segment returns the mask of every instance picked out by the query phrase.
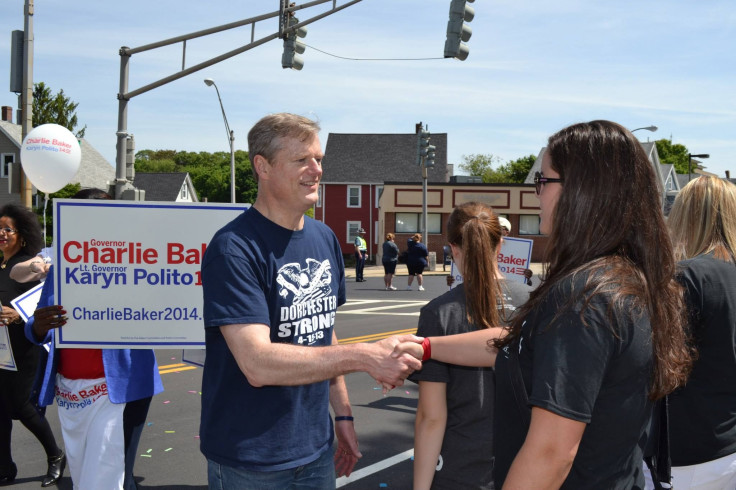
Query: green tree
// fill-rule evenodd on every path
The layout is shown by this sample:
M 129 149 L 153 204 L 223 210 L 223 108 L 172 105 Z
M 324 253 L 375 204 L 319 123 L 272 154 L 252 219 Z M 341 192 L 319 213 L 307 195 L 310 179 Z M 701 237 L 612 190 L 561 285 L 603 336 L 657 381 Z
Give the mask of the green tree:
M 43 208 L 34 209 L 38 216 L 43 229 L 45 226 L 46 236 L 46 246 L 51 246 L 53 239 L 53 215 L 51 206 L 48 206 L 45 214 Z M 57 192 L 48 195 L 48 203 L 50 204 L 54 198 L 70 198 L 80 191 L 81 187 L 79 183 L 75 183 L 73 184 L 68 184 Z M 42 192 L 38 191 L 41 202 L 45 202 L 46 195 Z
M 491 154 L 472 154 L 462 156 L 463 161 L 460 165 L 460 169 L 466 172 L 471 176 L 481 177 L 484 183 L 486 181 L 486 176 L 490 176 L 493 171 L 493 167 L 494 161 L 498 162 L 499 159 Z
M 513 160 L 494 168 L 494 162 L 499 162 L 499 159 L 491 154 L 484 155 L 480 154 L 473 154 L 475 155 L 463 156 L 463 163 L 460 164 L 460 169 L 467 172 L 472 176 L 480 176 L 484 183 L 523 183 L 536 159 L 535 155 L 531 155 Z
M 676 172 L 680 174 L 689 174 L 689 166 L 688 157 L 689 151 L 683 144 L 673 144 L 669 139 L 660 139 L 655 142 L 660 161 L 662 163 L 674 165 Z
M 74 102 L 68 97 L 65 96 L 63 89 L 59 91 L 56 95 L 52 95 L 52 89 L 46 86 L 44 82 L 40 82 L 34 85 L 32 111 L 32 123 L 33 127 L 49 123 L 54 123 L 65 127 L 74 133 L 78 123 L 76 112 L 79 103 Z M 75 133 L 76 138 L 83 138 L 86 131 L 86 125 Z
M 230 152 L 178 152 L 174 150 L 142 150 L 136 153 L 135 167 L 137 172 L 188 172 L 200 200 L 207 200 L 211 202 L 230 202 Z M 237 150 L 234 155 L 235 163 L 236 202 L 254 202 L 257 190 L 257 185 L 252 173 L 249 157 L 247 151 Z

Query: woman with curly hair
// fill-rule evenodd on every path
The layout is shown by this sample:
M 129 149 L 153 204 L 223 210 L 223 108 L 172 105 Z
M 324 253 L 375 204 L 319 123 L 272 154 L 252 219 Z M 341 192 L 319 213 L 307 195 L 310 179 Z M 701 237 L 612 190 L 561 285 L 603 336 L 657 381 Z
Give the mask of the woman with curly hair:
M 58 446 L 53 433 L 46 418 L 42 417 L 31 402 L 31 394 L 39 363 L 42 347 L 35 345 L 27 340 L 24 333 L 25 324 L 17 311 L 10 306 L 11 300 L 37 285 L 38 282 L 20 283 L 10 278 L 9 274 L 14 265 L 32 258 L 40 251 L 43 245 L 42 233 L 37 216 L 25 208 L 15 204 L 8 204 L 0 208 L 0 251 L 2 255 L 0 266 L 0 301 L 2 305 L 0 320 L 7 329 L 17 371 L 0 369 L 0 484 L 13 483 L 17 474 L 17 467 L 11 457 L 11 435 L 13 420 L 19 420 L 43 445 L 48 461 L 48 471 L 42 482 L 43 487 L 56 484 L 63 473 L 67 461 L 63 452 Z
M 682 287 L 675 281 L 675 261 L 665 222 L 654 170 L 639 142 L 626 128 L 608 121 L 594 121 L 570 126 L 551 136 L 535 182 L 541 210 L 540 232 L 550 236 L 546 252 L 547 272 L 543 281 L 517 313 L 507 336 L 502 328 L 494 328 L 455 336 L 424 338 L 422 345 L 403 343 L 396 349 L 418 356 L 466 365 L 494 365 L 496 370 L 495 461 L 496 488 L 526 489 L 569 488 L 605 488 L 640 489 L 644 487 L 642 459 L 654 401 L 684 384 L 693 360 L 686 341 Z

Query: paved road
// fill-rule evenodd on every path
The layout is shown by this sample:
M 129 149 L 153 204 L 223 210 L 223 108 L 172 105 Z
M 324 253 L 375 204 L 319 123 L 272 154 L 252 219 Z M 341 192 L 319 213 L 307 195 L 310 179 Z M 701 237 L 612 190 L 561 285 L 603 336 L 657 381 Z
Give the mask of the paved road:
M 157 355 L 166 391 L 154 397 L 140 445 L 136 473 L 141 489 L 206 489 L 206 463 L 199 450 L 198 434 L 200 409 L 201 369 L 182 362 L 182 351 L 160 350 Z M 347 382 L 354 410 L 360 445 L 363 455 L 351 479 L 338 479 L 338 485 L 349 490 L 381 488 L 405 489 L 411 487 L 411 454 L 413 446 L 413 423 L 417 398 L 417 387 L 410 382 L 384 396 L 369 376 L 362 373 L 347 375 Z M 371 267 L 366 270 L 367 282 L 355 283 L 353 271 L 348 271 L 348 303 L 339 309 L 337 320 L 338 335 L 344 342 L 371 341 L 384 337 L 390 332 L 414 332 L 420 306 L 447 290 L 440 266 L 437 275 L 425 275 L 425 292 L 416 291 L 416 281 L 412 291 L 405 291 L 407 275 L 395 277 L 396 291 L 384 291 L 381 268 Z M 46 467 L 45 456 L 40 445 L 20 423 L 14 424 L 13 453 L 20 472 L 13 489 L 38 489 Z M 50 406 L 47 415 L 57 436 L 61 440 L 56 408 Z M 72 490 L 68 472 L 57 487 L 63 490 Z

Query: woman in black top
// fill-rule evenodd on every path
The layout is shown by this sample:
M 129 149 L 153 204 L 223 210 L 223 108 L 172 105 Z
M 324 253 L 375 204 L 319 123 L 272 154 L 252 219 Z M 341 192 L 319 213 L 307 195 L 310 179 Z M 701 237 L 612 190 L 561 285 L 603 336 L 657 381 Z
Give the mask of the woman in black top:
M 684 338 L 682 289 L 674 279 L 675 262 L 662 211 L 654 170 L 637 139 L 624 127 L 608 121 L 593 121 L 567 127 L 550 137 L 535 183 L 541 210 L 540 232 L 549 235 L 546 277 L 518 312 L 508 336 L 499 328 L 425 340 L 421 344 L 401 344 L 396 351 L 464 365 L 496 365 L 495 478 L 497 488 L 529 489 L 566 488 L 643 489 L 642 454 L 653 402 L 685 383 L 692 359 Z
M 676 258 L 681 260 L 678 278 L 685 288 L 689 324 L 698 356 L 687 384 L 669 396 L 669 427 L 673 482 L 676 489 L 736 489 L 736 197 L 736 186 L 727 181 L 715 177 L 701 176 L 687 184 L 678 194 L 668 220 L 675 249 Z
M 24 333 L 24 323 L 19 314 L 10 305 L 10 301 L 35 286 L 38 282 L 19 283 L 9 277 L 10 272 L 15 264 L 28 260 L 41 250 L 43 241 L 37 215 L 19 205 L 9 204 L 0 209 L 0 249 L 3 258 L 0 264 L 0 300 L 2 304 L 0 320 L 7 329 L 17 371 L 0 369 L 0 484 L 13 483 L 17 474 L 17 467 L 11 457 L 11 443 L 12 419 L 19 420 L 42 443 L 48 459 L 48 472 L 42 483 L 43 487 L 55 484 L 63 473 L 65 462 L 63 451 L 57 446 L 53 433 L 46 419 L 42 417 L 31 402 L 31 394 L 38 367 L 42 348 L 27 340 Z

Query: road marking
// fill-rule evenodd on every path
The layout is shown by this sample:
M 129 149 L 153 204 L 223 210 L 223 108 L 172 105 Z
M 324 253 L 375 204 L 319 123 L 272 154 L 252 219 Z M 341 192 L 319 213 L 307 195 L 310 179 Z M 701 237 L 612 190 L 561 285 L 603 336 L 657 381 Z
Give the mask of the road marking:
M 190 370 L 197 369 L 197 367 L 189 364 L 180 363 L 178 364 L 160 365 L 158 369 L 159 369 L 159 374 L 163 374 L 184 371 Z
M 413 457 L 414 455 L 414 448 L 389 458 L 353 472 L 348 478 L 344 476 L 336 479 L 336 488 L 339 488 L 383 470 L 391 466 L 395 465 Z
M 362 315 L 367 314 L 376 314 L 392 316 L 419 316 L 419 311 L 409 312 L 403 312 L 387 311 L 397 309 L 423 307 L 429 301 L 419 300 L 349 300 L 338 312 L 339 315 L 348 314 Z M 355 306 L 376 305 L 371 307 L 363 308 L 354 308 Z M 345 309 L 346 306 L 350 309 Z
M 338 340 L 338 344 L 347 344 L 364 342 L 380 340 L 389 337 L 393 335 L 415 334 L 418 328 L 414 327 L 413 328 L 379 333 L 347 338 Z

